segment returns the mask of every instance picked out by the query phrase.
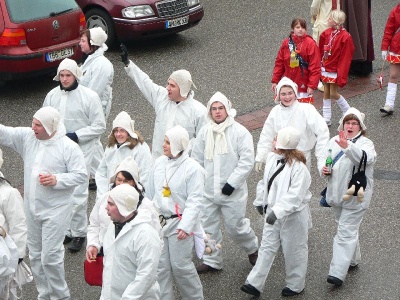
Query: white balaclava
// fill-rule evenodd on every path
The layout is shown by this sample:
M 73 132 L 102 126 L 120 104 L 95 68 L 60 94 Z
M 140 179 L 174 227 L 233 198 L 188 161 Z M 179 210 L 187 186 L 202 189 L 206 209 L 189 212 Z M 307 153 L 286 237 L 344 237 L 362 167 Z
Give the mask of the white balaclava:
M 183 70 L 178 70 L 173 72 L 170 76 L 168 80 L 171 79 L 175 81 L 176 82 L 180 89 L 180 95 L 183 97 L 187 97 L 191 89 L 192 84 L 195 89 L 196 87 L 193 82 L 192 79 L 190 72 L 182 69 Z
M 182 151 L 187 149 L 189 141 L 189 135 L 186 129 L 179 125 L 176 126 L 168 130 L 164 135 L 168 137 L 170 144 L 171 154 L 175 157 Z
M 138 139 L 138 137 L 136 133 L 134 131 L 134 125 L 135 121 L 131 119 L 130 115 L 127 112 L 123 111 L 119 113 L 113 121 L 113 130 L 118 127 L 122 128 L 127 131 L 129 135 L 133 138 Z M 111 133 L 112 135 L 112 130 Z
M 223 94 L 220 92 L 216 92 L 210 99 L 208 102 L 207 106 L 208 116 L 211 120 L 212 119 L 211 114 L 211 107 L 214 102 L 218 102 L 222 103 L 225 107 L 227 114 L 232 117 L 235 117 L 237 112 L 236 111 L 236 110 L 232 108 L 232 104 L 230 100 Z
M 301 132 L 297 129 L 293 127 L 289 126 L 283 128 L 279 130 L 277 134 L 276 149 L 296 149 L 299 143 L 301 136 Z
M 89 29 L 90 33 L 90 45 L 102 47 L 101 46 L 104 44 L 108 37 L 105 31 L 100 27 L 97 27 Z
M 82 75 L 82 71 L 74 60 L 67 58 L 65 58 L 60 64 L 57 70 L 57 74 L 53 79 L 54 81 L 58 81 L 60 80 L 59 77 L 61 71 L 66 70 L 70 71 L 74 76 L 77 79 L 78 83 Z
M 132 175 L 136 185 L 137 185 L 139 189 L 143 189 L 142 188 L 139 183 L 140 179 L 139 174 L 139 169 L 138 165 L 132 156 L 128 156 L 120 163 L 116 169 L 114 174 L 110 179 L 110 183 L 115 183 L 115 180 L 118 173 L 122 171 L 125 171 Z
M 276 91 L 275 102 L 277 104 L 281 103 L 280 102 L 279 96 L 281 88 L 284 86 L 291 86 L 297 99 L 298 92 L 298 88 L 297 84 L 287 77 L 282 77 L 282 78 L 278 83 L 276 87 Z
M 2 150 L 0 148 L 0 170 L 2 166 L 4 161 L 3 156 Z
M 353 107 L 350 107 L 342 117 L 340 120 L 339 124 L 338 131 L 340 131 L 344 129 L 344 125 L 343 122 L 344 118 L 348 115 L 353 114 L 357 117 L 359 123 L 362 130 L 366 130 L 367 128 L 364 122 L 365 116 L 365 114 L 360 112 L 359 110 Z
M 34 118 L 41 122 L 41 123 L 45 129 L 47 134 L 49 135 L 53 134 L 57 130 L 60 120 L 60 114 L 57 109 L 53 108 L 54 107 L 46 106 L 48 107 L 43 107 L 38 110 L 34 115 L 33 118 Z
M 139 194 L 136 189 L 128 184 L 121 184 L 112 189 L 109 193 L 109 197 L 113 200 L 116 205 L 118 209 L 120 214 L 124 217 L 126 217 L 135 211 L 137 207 L 139 200 Z

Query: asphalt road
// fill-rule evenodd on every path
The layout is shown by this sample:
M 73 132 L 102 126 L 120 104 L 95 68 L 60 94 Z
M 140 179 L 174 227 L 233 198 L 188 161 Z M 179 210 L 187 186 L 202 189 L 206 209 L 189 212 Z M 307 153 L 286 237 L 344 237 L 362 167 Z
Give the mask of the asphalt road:
M 281 42 L 289 32 L 291 20 L 297 15 L 309 18 L 309 0 L 287 1 L 270 0 L 264 1 L 221 1 L 203 0 L 205 16 L 200 25 L 188 31 L 168 38 L 149 41 L 133 42 L 127 45 L 131 57 L 156 83 L 164 85 L 172 71 L 183 68 L 190 70 L 197 88 L 195 98 L 205 104 L 216 91 L 220 91 L 228 96 L 240 115 L 253 111 L 272 104 L 272 95 L 269 91 L 271 74 L 275 56 Z M 369 136 L 374 142 L 379 157 L 375 168 L 375 188 L 372 205 L 361 226 L 360 232 L 363 261 L 358 269 L 350 273 L 341 288 L 334 288 L 326 282 L 332 250 L 332 241 L 336 228 L 330 209 L 318 207 L 318 193 L 324 186 L 324 182 L 318 176 L 313 162 L 312 205 L 313 228 L 309 232 L 309 265 L 305 292 L 297 299 L 400 299 L 399 277 L 399 201 L 398 180 L 400 176 L 400 161 L 397 154 L 400 145 L 398 136 L 399 112 L 388 118 L 380 117 L 379 108 L 384 103 L 385 93 L 378 90 L 350 98 L 350 104 L 365 112 Z M 12 82 L 0 89 L 0 123 L 10 126 L 30 126 L 33 113 L 41 107 L 46 94 L 56 85 L 51 75 L 29 80 Z M 136 122 L 135 129 L 139 130 L 147 141 L 151 142 L 154 120 L 154 113 L 131 80 L 127 77 L 120 61 L 118 48 L 113 48 L 106 53 L 115 68 L 113 105 L 107 131 L 111 130 L 111 121 L 122 110 L 127 111 Z M 222 272 L 201 275 L 205 299 L 252 299 L 239 290 L 251 268 L 246 255 L 224 234 L 223 251 L 225 265 Z M 100 288 L 87 286 L 83 278 L 84 250 L 76 254 L 65 253 L 66 276 L 72 299 L 99 299 Z M 373 26 L 376 55 L 375 70 L 381 68 L 380 43 L 384 25 L 390 10 L 396 1 L 380 0 L 373 3 Z M 283 257 L 280 252 L 276 258 L 265 287 L 261 299 L 279 299 L 281 290 L 285 286 Z M 10 150 L 3 147 L 5 162 L 2 170 L 15 186 L 23 185 L 23 165 L 20 157 Z M 248 181 L 250 194 L 247 213 L 258 236 L 262 233 L 263 222 L 252 207 L 257 182 L 262 176 L 253 171 Z M 38 298 L 34 283 L 24 287 L 22 299 L 29 300 Z M 333 124 L 340 119 L 339 109 L 335 106 Z M 256 130 L 252 132 L 254 143 L 258 142 L 260 131 Z M 90 208 L 93 204 L 95 194 L 90 192 Z M 336 133 L 336 125 L 331 125 L 331 135 Z

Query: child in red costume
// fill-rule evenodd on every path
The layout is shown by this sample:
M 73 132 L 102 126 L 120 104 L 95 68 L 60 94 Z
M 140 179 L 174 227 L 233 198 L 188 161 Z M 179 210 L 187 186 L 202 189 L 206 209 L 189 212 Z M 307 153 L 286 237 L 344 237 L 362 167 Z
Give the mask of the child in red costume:
M 322 59 L 321 64 L 321 69 L 322 71 L 321 78 L 324 85 L 323 112 L 323 116 L 329 127 L 331 123 L 332 112 L 331 107 L 331 100 L 335 100 L 344 114 L 350 107 L 346 100 L 338 92 L 338 86 L 343 88 L 346 84 L 354 50 L 354 45 L 351 35 L 341 26 L 345 22 L 346 16 L 344 12 L 340 10 L 333 10 L 327 24 L 331 26 L 320 35 L 319 46 Z
M 396 96 L 397 90 L 397 86 L 400 76 L 400 8 L 400 3 L 398 3 L 392 10 L 389 15 L 385 28 L 381 46 L 382 54 L 382 58 L 390 63 L 390 76 L 387 88 L 387 92 L 385 104 L 380 110 L 382 112 L 389 115 L 393 114 L 394 104 Z
M 314 40 L 306 32 L 306 23 L 305 19 L 299 18 L 294 18 L 291 24 L 291 28 L 292 30 L 288 38 L 283 41 L 276 58 L 271 83 L 272 81 L 272 91 L 275 93 L 276 84 L 285 76 L 294 81 L 298 86 L 298 101 L 312 103 L 314 102 L 313 95 L 315 89 L 317 88 L 321 73 L 320 60 L 320 55 L 318 47 Z

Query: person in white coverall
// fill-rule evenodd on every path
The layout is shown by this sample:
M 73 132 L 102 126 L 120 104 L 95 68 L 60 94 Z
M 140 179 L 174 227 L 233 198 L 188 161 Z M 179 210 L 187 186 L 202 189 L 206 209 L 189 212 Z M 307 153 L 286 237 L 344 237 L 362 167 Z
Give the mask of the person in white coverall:
M 333 255 L 330 266 L 329 275 L 327 279 L 328 282 L 337 286 L 341 286 L 346 277 L 348 270 L 358 266 L 361 261 L 361 255 L 359 241 L 359 228 L 364 215 L 369 208 L 373 192 L 373 170 L 377 155 L 372 141 L 365 136 L 366 132 L 366 127 L 364 123 L 364 115 L 358 110 L 354 108 L 350 108 L 344 115 L 341 120 L 338 128 L 339 134 L 331 139 L 326 147 L 325 152 L 328 156 L 328 150 L 332 148 L 332 159 L 342 151 L 341 155 L 333 167 L 330 174 L 326 166 L 322 164 L 318 166 L 322 176 L 326 176 L 328 179 L 326 197 L 327 203 L 332 207 L 336 223 L 338 227 L 333 242 Z M 365 174 L 367 183 L 362 200 L 355 196 L 351 196 L 347 201 L 342 198 L 347 192 L 349 182 L 353 173 L 353 166 L 357 172 L 363 152 L 367 155 Z
M 207 122 L 207 114 L 205 106 L 194 98 L 194 93 L 191 88 L 193 84 L 191 74 L 186 70 L 176 70 L 168 77 L 167 88 L 156 84 L 134 63 L 128 59 L 128 53 L 125 46 L 121 45 L 122 54 L 121 59 L 125 66 L 125 70 L 130 78 L 134 81 L 145 98 L 153 107 L 156 114 L 156 118 L 154 128 L 152 146 L 152 152 L 154 159 L 163 155 L 162 149 L 165 132 L 176 125 L 180 125 L 187 130 L 190 139 L 196 138 L 200 130 Z
M 66 131 L 61 119 L 60 113 L 52 107 L 43 107 L 37 111 L 33 117 L 32 128 L 22 127 L 14 128 L 0 125 L 0 144 L 11 148 L 20 154 L 24 161 L 24 210 L 26 218 L 28 231 L 27 241 L 30 263 L 39 295 L 37 299 L 70 299 L 69 289 L 65 280 L 64 265 L 64 252 L 63 241 L 65 232 L 69 225 L 72 209 L 72 195 L 76 186 L 87 184 L 87 172 L 83 155 L 78 145 L 70 140 L 66 135 Z
M 10 285 L 15 273 L 18 266 L 18 249 L 12 238 L 9 236 L 4 228 L 0 226 L 0 296 L 2 300 L 15 299 L 19 298 L 13 298 L 13 294 L 10 293 Z
M 124 183 L 135 187 L 139 194 L 139 200 L 140 204 L 138 210 L 146 209 L 148 214 L 151 216 L 151 224 L 155 230 L 159 233 L 160 239 L 162 239 L 161 224 L 160 226 L 159 214 L 151 200 L 144 196 L 144 191 L 139 179 L 139 167 L 133 157 L 128 156 L 121 162 L 109 179 L 109 181 L 112 185 L 112 188 Z M 86 256 L 89 261 L 91 257 L 96 257 L 102 250 L 104 236 L 111 221 L 105 210 L 109 193 L 108 191 L 97 201 L 90 215 L 87 238 L 87 249 Z
M 87 213 L 88 185 L 90 168 L 95 148 L 96 139 L 105 131 L 106 127 L 104 116 L 98 95 L 94 91 L 79 84 L 79 80 L 81 77 L 81 71 L 75 61 L 67 58 L 62 61 L 58 67 L 57 74 L 54 78 L 55 81 L 60 81 L 60 86 L 53 89 L 48 93 L 44 101 L 43 106 L 50 106 L 57 109 L 60 113 L 61 117 L 61 121 L 65 126 L 69 138 L 78 144 L 84 154 L 87 171 L 87 182 L 77 187 L 74 192 L 73 197 L 73 211 L 70 226 L 65 235 L 64 243 L 68 244 L 68 249 L 72 252 L 77 252 L 82 248 L 87 232 Z
M 110 224 L 104 237 L 104 255 L 103 280 L 100 300 L 118 300 L 139 299 L 148 300 L 165 299 L 159 297 L 160 293 L 159 286 L 157 282 L 157 269 L 161 252 L 161 241 L 157 231 L 152 227 L 150 214 L 146 209 L 142 210 L 138 209 L 139 199 L 139 194 L 135 188 L 127 184 L 121 184 L 110 191 L 106 206 L 107 213 L 113 223 Z
M 254 265 L 257 259 L 258 239 L 250 225 L 250 220 L 245 217 L 248 194 L 247 179 L 254 165 L 254 149 L 252 136 L 246 128 L 234 120 L 236 112 L 231 103 L 222 93 L 216 92 L 211 98 L 207 105 L 208 116 L 210 120 L 208 124 L 202 128 L 193 146 L 191 157 L 202 165 L 207 173 L 204 191 L 202 225 L 204 229 L 218 244 L 222 244 L 221 220 L 222 216 L 227 233 L 241 249 L 245 251 L 249 258 L 250 263 Z M 215 251 L 203 257 L 203 264 L 197 267 L 198 273 L 221 270 L 223 266 L 222 251 Z
M 262 215 L 265 211 L 266 221 L 264 226 L 258 259 L 256 264 L 246 279 L 246 284 L 241 287 L 241 291 L 258 297 L 261 293 L 277 252 L 281 246 L 285 261 L 286 286 L 282 291 L 282 296 L 296 296 L 304 290 L 308 263 L 308 230 L 312 227 L 309 203 L 312 195 L 309 190 L 311 182 L 310 172 L 306 166 L 306 159 L 303 153 L 296 149 L 301 139 L 301 132 L 295 128 L 289 126 L 278 130 L 276 142 L 273 142 L 273 146 L 276 150 L 268 155 L 263 178 L 257 186 L 257 197 L 253 204 Z M 266 211 L 263 209 L 267 205 Z
M 329 129 L 323 117 L 318 112 L 312 104 L 306 103 L 301 103 L 297 101 L 297 84 L 288 78 L 284 76 L 279 82 L 276 88 L 276 97 L 275 102 L 278 104 L 272 109 L 265 122 L 257 145 L 255 170 L 260 173 L 268 155 L 272 150 L 272 146 L 273 140 L 279 130 L 284 127 L 291 126 L 300 130 L 302 137 L 299 144 L 298 149 L 305 154 L 307 161 L 307 166 L 310 171 L 311 163 L 311 150 L 315 147 L 315 155 L 319 163 L 325 162 L 326 157 L 324 151 L 325 147 L 329 140 Z
M 204 299 L 202 285 L 192 260 L 192 252 L 194 245 L 194 236 L 190 236 L 192 232 L 199 232 L 201 227 L 200 221 L 205 175 L 205 171 L 198 163 L 188 156 L 187 151 L 189 136 L 185 128 L 179 125 L 169 129 L 166 133 L 163 147 L 164 155 L 158 158 L 155 162 L 150 183 L 149 198 L 153 200 L 160 213 L 163 228 L 164 244 L 157 275 L 161 293 L 160 299 L 167 300 L 174 300 L 173 279 L 174 276 L 182 299 L 187 300 L 195 300 Z
M 112 64 L 104 55 L 108 48 L 105 43 L 108 37 L 104 30 L 100 27 L 96 27 L 94 28 L 86 29 L 81 34 L 81 38 L 79 44 L 81 50 L 84 54 L 84 62 L 81 68 L 82 72 L 82 76 L 80 80 L 80 84 L 89 88 L 96 92 L 100 98 L 101 103 L 106 122 L 110 113 L 112 101 L 112 88 L 111 86 L 113 82 L 114 69 Z M 103 156 L 104 151 L 99 137 L 96 142 L 96 147 L 93 158 L 90 175 L 94 177 Z
M 96 173 L 97 193 L 97 201 L 104 194 L 110 190 L 110 177 L 114 175 L 117 167 L 123 159 L 129 156 L 132 156 L 139 166 L 140 172 L 140 178 L 145 190 L 148 188 L 148 180 L 149 174 L 152 170 L 153 160 L 150 149 L 139 132 L 134 127 L 134 120 L 132 120 L 128 113 L 122 111 L 114 119 L 111 132 L 108 138 L 108 143 L 99 167 Z
M 0 226 L 4 228 L 7 233 L 12 239 L 18 247 L 18 253 L 19 263 L 22 262 L 25 255 L 27 238 L 27 227 L 25 215 L 23 209 L 23 201 L 20 193 L 17 189 L 13 188 L 5 178 L 0 170 Z M 4 280 L 7 282 L 5 290 L 1 289 L 2 284 L 0 282 L 0 299 L 11 299 L 9 300 L 18 299 L 16 288 L 11 286 L 11 281 L 14 275 L 15 274 L 11 274 L 5 278 L 0 277 L 0 281 Z M 0 148 L 0 169 L 1 169 L 3 162 L 2 150 Z

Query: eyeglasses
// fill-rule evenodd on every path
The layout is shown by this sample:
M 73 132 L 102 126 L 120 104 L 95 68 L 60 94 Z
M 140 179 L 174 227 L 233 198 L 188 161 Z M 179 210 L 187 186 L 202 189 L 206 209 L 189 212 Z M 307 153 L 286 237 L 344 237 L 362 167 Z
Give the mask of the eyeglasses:
M 352 122 L 349 121 L 345 122 L 345 125 L 351 126 L 349 125 L 353 126 L 357 126 L 361 125 L 357 122 Z

